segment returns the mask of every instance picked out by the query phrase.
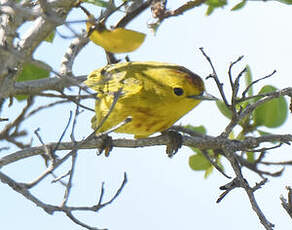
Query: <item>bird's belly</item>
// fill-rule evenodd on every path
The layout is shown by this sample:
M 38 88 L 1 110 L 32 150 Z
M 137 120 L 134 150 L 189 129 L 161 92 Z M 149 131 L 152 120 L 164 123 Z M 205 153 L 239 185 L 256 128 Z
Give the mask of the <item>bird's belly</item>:
M 135 134 L 136 139 L 137 138 L 141 138 L 146 137 L 156 132 L 164 131 L 165 130 L 171 126 L 176 120 L 170 119 L 168 118 L 170 117 L 161 116 L 161 114 L 158 114 L 148 108 L 143 108 L 139 108 L 131 109 L 131 111 L 136 111 L 133 113 L 128 113 L 127 117 L 131 117 L 132 119 L 130 122 L 115 131 L 116 132 L 122 133 Z

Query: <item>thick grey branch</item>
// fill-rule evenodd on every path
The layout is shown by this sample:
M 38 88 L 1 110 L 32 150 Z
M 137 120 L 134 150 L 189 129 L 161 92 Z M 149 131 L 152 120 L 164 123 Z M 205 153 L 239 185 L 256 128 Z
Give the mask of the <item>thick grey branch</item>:
M 9 92 L 9 96 L 14 96 L 18 94 L 22 94 L 33 95 L 37 94 L 45 90 L 54 90 L 59 91 L 67 87 L 73 86 L 77 84 L 73 82 L 72 81 L 70 77 L 70 79 L 64 78 L 60 78 L 56 77 L 54 78 L 49 78 L 31 81 L 20 82 L 16 82 L 14 88 Z M 86 76 L 80 76 L 75 78 L 77 83 L 80 83 L 86 80 Z
M 196 147 L 200 149 L 221 149 L 226 147 L 224 146 L 228 146 L 235 151 L 248 151 L 253 148 L 258 147 L 262 143 L 276 141 L 287 143 L 292 142 L 292 135 L 269 135 L 262 137 L 255 138 L 251 137 L 247 138 L 244 141 L 232 140 L 220 137 L 212 137 L 207 135 L 203 137 L 199 137 L 183 136 L 183 144 L 186 146 Z M 169 137 L 166 135 L 159 135 L 161 136 L 147 138 L 135 139 L 117 139 L 113 140 L 113 147 L 132 148 L 151 146 L 163 145 L 167 145 L 169 142 Z M 96 138 L 87 142 L 82 145 L 82 141 L 74 143 L 72 142 L 54 143 L 46 144 L 47 148 L 59 150 L 71 150 L 76 148 L 76 145 L 80 145 L 79 149 L 96 149 L 100 148 L 104 144 L 102 138 Z M 21 150 L 0 158 L 0 167 L 1 167 L 19 160 L 38 155 L 42 154 L 45 151 L 43 146 L 39 146 L 37 147 L 33 147 Z

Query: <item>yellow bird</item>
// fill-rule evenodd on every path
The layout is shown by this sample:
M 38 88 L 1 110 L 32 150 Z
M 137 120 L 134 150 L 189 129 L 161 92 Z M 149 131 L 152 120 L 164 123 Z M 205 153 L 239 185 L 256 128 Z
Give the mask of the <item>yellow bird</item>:
M 89 87 L 97 92 L 97 98 L 95 108 L 96 113 L 92 120 L 92 129 L 100 128 L 95 132 L 102 133 L 118 125 L 130 116 L 132 120 L 114 131 L 122 133 L 134 134 L 136 139 L 146 137 L 156 132 L 161 132 L 166 130 L 174 124 L 179 119 L 199 104 L 202 99 L 210 99 L 202 96 L 205 90 L 203 80 L 196 74 L 184 67 L 173 64 L 154 62 L 129 62 L 110 65 L 96 70 L 89 74 L 87 79 L 84 83 Z M 110 113 L 109 112 L 115 99 L 115 95 L 118 95 L 117 101 Z M 109 113 L 109 116 L 104 122 L 99 128 L 100 123 Z

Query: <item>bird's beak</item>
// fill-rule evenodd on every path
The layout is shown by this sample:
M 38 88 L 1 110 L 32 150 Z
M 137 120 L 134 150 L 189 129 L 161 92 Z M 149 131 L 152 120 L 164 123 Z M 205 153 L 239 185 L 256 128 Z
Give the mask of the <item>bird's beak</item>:
M 212 95 L 205 92 L 203 95 L 192 95 L 187 97 L 190 98 L 198 100 L 219 100 L 219 99 Z

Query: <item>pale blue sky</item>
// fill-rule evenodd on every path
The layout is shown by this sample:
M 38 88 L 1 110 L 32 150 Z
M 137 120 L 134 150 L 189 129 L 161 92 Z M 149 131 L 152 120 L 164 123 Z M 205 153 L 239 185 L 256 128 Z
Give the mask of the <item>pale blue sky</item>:
M 187 230 L 194 229 L 263 229 L 256 215 L 251 208 L 244 191 L 239 189 L 233 191 L 219 204 L 215 203 L 221 192 L 218 188 L 229 181 L 216 171 L 206 180 L 201 172 L 194 172 L 188 166 L 188 158 L 193 152 L 184 146 L 173 159 L 169 159 L 164 152 L 164 147 L 152 147 L 136 149 L 114 149 L 108 159 L 103 156 L 97 157 L 94 150 L 84 150 L 79 152 L 75 180 L 73 186 L 71 205 L 90 205 L 97 200 L 101 183 L 105 181 L 106 197 L 110 198 L 122 181 L 124 170 L 128 175 L 128 183 L 118 199 L 111 205 L 96 214 L 81 214 L 80 217 L 89 224 L 112 230 L 181 229 Z M 129 54 L 131 60 L 140 61 L 163 61 L 184 65 L 204 78 L 211 73 L 210 67 L 200 52 L 198 47 L 204 47 L 206 52 L 212 59 L 221 80 L 228 86 L 227 71 L 230 63 L 242 55 L 246 56 L 234 71 L 239 71 L 248 63 L 251 67 L 254 79 L 262 77 L 277 69 L 277 74 L 264 82 L 280 88 L 292 86 L 292 73 L 291 64 L 292 56 L 291 7 L 275 2 L 258 2 L 249 2 L 243 10 L 236 12 L 230 12 L 230 7 L 216 11 L 209 17 L 205 16 L 206 7 L 202 7 L 186 13 L 182 16 L 167 20 L 162 24 L 155 37 L 147 28 L 146 22 L 150 19 L 149 10 L 127 27 L 147 33 L 145 43 L 134 53 Z M 73 230 L 82 229 L 60 213 L 50 216 L 5 185 L 0 184 L 1 197 L 0 224 L 1 229 L 68 229 Z M 281 178 L 270 178 L 269 183 L 256 193 L 259 204 L 269 220 L 276 225 L 276 229 L 291 229 L 291 220 L 281 207 L 279 198 L 281 194 L 286 194 L 285 185 L 291 185 L 291 169 L 287 168 Z M 76 109 L 73 104 L 69 106 L 59 106 L 52 110 L 47 110 L 28 120 L 24 126 L 32 130 L 40 127 L 40 132 L 45 142 L 56 142 L 63 131 L 70 110 Z M 204 125 L 211 136 L 220 134 L 228 121 L 219 114 L 214 102 L 204 102 L 177 123 L 181 124 Z M 105 64 L 103 49 L 91 44 L 82 50 L 74 65 L 74 74 L 83 75 Z M 42 160 L 38 157 L 3 168 L 4 172 L 20 181 L 30 181 L 44 170 Z M 34 56 L 46 61 L 58 71 L 61 59 L 70 41 L 56 37 L 53 44 L 43 43 Z M 63 187 L 57 184 L 50 184 L 51 177 L 32 191 L 48 202 L 62 201 Z M 80 139 L 91 133 L 90 125 L 91 113 L 85 112 L 79 116 L 76 136 Z M 266 155 L 268 159 L 276 160 L 291 159 L 292 148 L 285 146 Z M 290 114 L 287 121 L 281 128 L 272 131 L 278 133 L 291 133 L 292 122 Z M 208 92 L 218 96 L 214 82 L 209 80 L 204 82 Z M 250 183 L 259 182 L 260 178 L 243 170 Z M 70 19 L 80 19 L 85 18 L 80 10 L 76 10 Z M 16 116 L 15 108 L 9 108 L 6 113 L 12 117 Z M 169 6 L 178 6 L 182 1 L 169 1 Z M 224 161 L 227 174 L 232 175 L 229 165 Z M 33 133 L 34 145 L 40 145 Z M 39 99 L 40 103 L 45 104 L 49 100 Z M 87 102 L 87 106 L 93 106 L 93 102 Z M 65 169 L 56 171 L 61 174 Z

